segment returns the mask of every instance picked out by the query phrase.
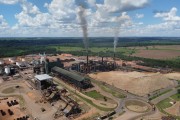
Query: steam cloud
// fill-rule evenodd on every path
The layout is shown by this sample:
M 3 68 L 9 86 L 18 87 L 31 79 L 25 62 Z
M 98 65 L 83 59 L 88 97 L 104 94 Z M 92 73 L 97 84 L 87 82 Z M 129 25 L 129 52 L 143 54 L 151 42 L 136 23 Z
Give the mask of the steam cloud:
M 83 41 L 84 45 L 87 52 L 88 52 L 88 32 L 87 23 L 85 15 L 85 8 L 82 6 L 78 7 L 80 8 L 80 11 L 78 13 L 80 20 L 80 24 L 83 31 L 83 38 L 84 36 Z

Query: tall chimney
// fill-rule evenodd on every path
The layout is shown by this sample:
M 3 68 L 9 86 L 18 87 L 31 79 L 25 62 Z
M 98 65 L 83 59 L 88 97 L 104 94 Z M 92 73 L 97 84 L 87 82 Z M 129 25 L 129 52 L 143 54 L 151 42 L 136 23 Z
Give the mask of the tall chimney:
M 113 57 L 115 63 L 115 51 L 114 53 L 114 56 Z
M 115 51 L 114 54 L 114 58 L 113 56 L 114 62 L 114 70 L 116 66 L 115 57 Z
M 89 71 L 89 60 L 88 51 L 87 54 L 87 69 L 86 73 L 90 72 Z

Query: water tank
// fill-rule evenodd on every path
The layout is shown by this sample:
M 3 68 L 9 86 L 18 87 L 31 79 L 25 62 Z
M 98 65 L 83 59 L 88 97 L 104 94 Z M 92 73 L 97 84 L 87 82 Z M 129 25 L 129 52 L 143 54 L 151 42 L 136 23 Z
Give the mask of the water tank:
M 19 66 L 22 64 L 20 62 L 16 62 L 16 65 Z
M 25 62 L 26 61 L 25 58 L 20 59 L 23 61 L 21 62 Z
M 5 67 L 5 72 L 8 76 L 10 73 L 10 67 Z
M 3 65 L 4 63 L 4 61 L 2 60 L 0 60 L 0 65 Z

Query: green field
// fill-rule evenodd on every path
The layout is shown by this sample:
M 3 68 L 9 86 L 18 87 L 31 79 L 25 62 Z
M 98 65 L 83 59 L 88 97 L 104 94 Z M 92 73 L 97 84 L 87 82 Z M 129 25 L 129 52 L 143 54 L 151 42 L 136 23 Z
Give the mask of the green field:
M 51 46 L 49 47 L 57 50 L 55 51 L 62 52 L 70 52 L 79 51 L 83 53 L 84 50 L 85 52 L 85 49 L 81 47 L 75 47 L 61 46 Z M 92 47 L 88 49 L 90 50 L 89 51 L 93 53 L 100 53 L 98 54 L 104 53 L 111 54 L 112 51 L 113 53 L 114 49 L 115 48 L 110 47 L 106 48 L 108 47 Z M 136 50 L 124 47 L 118 47 L 116 50 L 116 52 L 120 53 L 124 55 L 130 55 L 136 52 Z
M 171 97 L 171 98 L 177 101 L 180 101 L 180 94 L 176 94 L 172 96 Z
M 107 92 L 112 94 L 114 97 L 121 98 L 126 98 L 126 95 L 122 94 L 119 92 L 114 91 L 107 87 L 103 85 L 100 85 L 101 89 Z
M 86 95 L 90 97 L 98 100 L 99 98 L 99 100 L 104 99 L 105 96 L 104 96 L 95 90 L 89 92 L 85 92 L 85 96 Z
M 173 105 L 169 102 L 171 102 L 171 99 L 168 98 L 158 103 L 157 106 L 161 108 L 161 109 L 165 109 L 171 107 Z

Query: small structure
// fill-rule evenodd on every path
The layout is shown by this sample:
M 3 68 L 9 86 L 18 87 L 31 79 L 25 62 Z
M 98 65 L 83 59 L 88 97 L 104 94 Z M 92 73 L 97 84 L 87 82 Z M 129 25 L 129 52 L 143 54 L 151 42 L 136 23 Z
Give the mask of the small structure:
M 13 65 L 16 61 L 16 58 L 14 57 L 10 58 L 9 59 L 9 63 L 10 61 Z
M 42 90 L 48 88 L 50 85 L 51 87 L 52 82 L 53 84 L 52 80 L 52 77 L 46 74 L 41 74 L 43 75 L 36 75 L 35 78 L 35 84 L 36 88 Z
M 0 65 L 4 65 L 4 60 L 0 60 Z
M 25 62 L 16 62 L 16 64 L 20 69 L 24 69 L 28 67 L 28 64 Z

